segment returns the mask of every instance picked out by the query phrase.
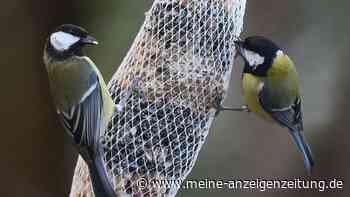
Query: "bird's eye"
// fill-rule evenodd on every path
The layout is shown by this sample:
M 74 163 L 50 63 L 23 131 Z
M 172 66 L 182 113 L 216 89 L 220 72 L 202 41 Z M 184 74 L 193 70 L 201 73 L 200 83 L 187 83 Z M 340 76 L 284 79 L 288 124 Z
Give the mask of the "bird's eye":
M 264 57 L 259 54 L 255 52 L 250 50 L 245 49 L 242 51 L 242 55 L 247 62 L 248 62 L 249 66 L 253 67 L 254 68 L 255 68 L 260 65 L 264 63 L 265 59 Z
M 53 33 L 50 37 L 50 42 L 53 47 L 57 50 L 59 51 L 63 51 L 67 50 L 73 45 L 80 40 L 80 38 L 71 34 L 64 32 L 60 31 Z

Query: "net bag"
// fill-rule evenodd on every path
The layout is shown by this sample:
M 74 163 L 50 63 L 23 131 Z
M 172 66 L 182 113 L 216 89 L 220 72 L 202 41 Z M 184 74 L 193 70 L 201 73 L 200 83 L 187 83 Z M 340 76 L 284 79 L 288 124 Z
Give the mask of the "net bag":
M 103 159 L 107 173 L 117 196 L 175 196 L 182 182 L 190 173 L 208 133 L 211 124 L 217 112 L 217 107 L 222 103 L 227 91 L 236 51 L 233 42 L 241 34 L 246 0 L 155 0 L 151 8 L 146 14 L 145 21 L 127 55 L 109 83 L 109 90 L 113 99 L 118 106 L 107 130 L 101 138 L 104 155 Z M 77 165 L 71 196 L 92 196 L 87 170 L 80 158 Z M 74 187 L 79 182 L 84 183 L 79 187 Z

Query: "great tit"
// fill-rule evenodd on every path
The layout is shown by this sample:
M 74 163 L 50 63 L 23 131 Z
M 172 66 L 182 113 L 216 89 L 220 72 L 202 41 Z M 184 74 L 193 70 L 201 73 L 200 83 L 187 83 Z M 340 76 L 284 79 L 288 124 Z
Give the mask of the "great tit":
M 89 167 L 93 188 L 96 196 L 107 197 L 115 196 L 114 191 L 110 184 L 102 163 L 101 157 L 100 136 L 105 130 L 114 112 L 115 108 L 114 102 L 108 92 L 106 84 L 100 72 L 91 59 L 83 54 L 83 47 L 90 45 L 97 45 L 98 43 L 95 38 L 91 37 L 85 29 L 71 24 L 66 24 L 59 27 L 51 34 L 47 40 L 44 51 L 44 61 L 48 75 L 51 91 L 57 111 L 58 116 L 63 126 L 70 136 L 78 149 L 80 154 Z
M 244 41 L 239 40 L 234 42 L 238 53 L 243 59 L 245 63 L 242 76 L 242 82 L 244 99 L 247 105 L 241 108 L 241 111 L 247 111 L 247 109 L 268 121 L 276 123 L 287 128 L 299 150 L 303 154 L 305 167 L 308 173 L 311 173 L 314 162 L 310 147 L 306 142 L 302 134 L 303 128 L 303 124 L 302 103 L 299 86 L 299 77 L 293 62 L 275 43 L 266 38 L 258 36 L 247 37 Z

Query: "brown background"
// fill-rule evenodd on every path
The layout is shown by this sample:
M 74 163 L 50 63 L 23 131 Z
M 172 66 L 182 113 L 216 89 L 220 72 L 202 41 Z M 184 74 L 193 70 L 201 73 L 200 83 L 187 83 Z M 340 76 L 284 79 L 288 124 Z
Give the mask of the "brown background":
M 121 0 L 87 1 L 53 0 L 47 1 L 27 0 L 2 1 L 0 8 L 0 38 L 1 92 L 0 103 L 1 107 L 0 178 L 0 196 L 7 197 L 39 197 L 60 197 L 68 195 L 76 153 L 56 120 L 49 93 L 46 72 L 42 63 L 42 49 L 49 31 L 63 23 L 74 23 L 85 27 L 97 37 L 101 44 L 97 47 L 89 49 L 89 54 L 99 66 L 106 79 L 110 78 L 126 53 L 144 18 L 144 13 L 152 2 L 148 0 Z M 236 193 L 226 190 L 182 190 L 178 196 L 211 196 L 215 194 L 222 196 L 332 196 L 349 196 L 348 185 L 350 170 L 350 138 L 348 109 L 350 96 L 349 73 L 350 28 L 348 24 L 350 17 L 348 9 L 350 5 L 349 1 L 343 0 L 334 1 L 304 0 L 285 1 L 275 0 L 248 0 L 243 36 L 258 34 L 270 37 L 282 46 L 295 61 L 300 72 L 304 101 L 306 135 L 313 149 L 316 160 L 316 167 L 312 179 L 344 179 L 344 189 L 331 192 L 299 191 L 249 192 Z M 189 179 L 254 179 L 259 177 L 273 179 L 297 178 L 304 175 L 303 164 L 299 154 L 284 130 L 264 122 L 250 114 L 231 113 L 225 112 L 215 121 L 198 161 Z M 235 69 L 227 105 L 241 104 L 240 87 L 240 65 Z

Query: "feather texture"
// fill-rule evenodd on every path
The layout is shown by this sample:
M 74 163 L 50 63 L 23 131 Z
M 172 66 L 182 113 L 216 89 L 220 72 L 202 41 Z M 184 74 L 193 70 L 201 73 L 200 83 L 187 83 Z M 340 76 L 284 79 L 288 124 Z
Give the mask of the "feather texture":
M 304 158 L 304 164 L 308 172 L 311 173 L 312 166 L 314 165 L 314 162 L 311 150 L 304 137 L 302 134 L 303 128 L 303 120 L 302 115 L 301 100 L 299 96 L 296 97 L 294 103 L 288 106 L 281 108 L 270 108 L 271 104 L 268 99 L 267 92 L 266 88 L 262 88 L 259 95 L 259 100 L 264 110 L 279 124 L 284 127 L 288 128 L 294 142 L 302 154 Z

